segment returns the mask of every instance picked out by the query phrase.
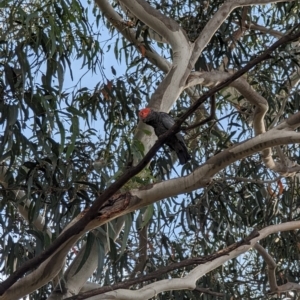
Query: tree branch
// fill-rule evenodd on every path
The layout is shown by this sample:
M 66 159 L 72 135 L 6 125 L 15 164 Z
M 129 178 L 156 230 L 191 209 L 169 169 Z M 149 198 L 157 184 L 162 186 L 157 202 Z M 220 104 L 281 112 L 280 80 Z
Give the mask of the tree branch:
M 20 266 L 16 271 L 0 284 L 0 295 L 2 295 L 20 278 L 27 272 L 37 267 L 60 248 L 62 244 L 66 243 L 70 239 L 75 236 L 81 236 L 85 231 L 86 226 L 93 220 L 99 217 L 99 211 L 104 204 L 129 180 L 143 169 L 147 165 L 158 150 L 169 137 L 179 131 L 182 124 L 190 115 L 196 111 L 202 101 L 208 98 L 244 74 L 253 67 L 262 61 L 269 58 L 271 53 L 280 46 L 297 39 L 300 37 L 300 30 L 296 33 L 285 36 L 275 43 L 267 50 L 229 78 L 212 89 L 201 97 L 175 122 L 174 126 L 159 138 L 154 145 L 137 166 L 130 168 L 123 173 L 118 180 L 111 184 L 94 202 L 78 222 L 64 231 L 48 248 L 39 255 Z M 298 125 L 299 114 L 296 114 L 287 121 L 280 124 L 277 128 L 284 128 L 288 127 L 291 128 Z M 218 159 L 213 157 L 211 162 L 216 164 Z M 232 153 L 234 157 L 234 149 L 232 149 Z
M 130 300 L 137 299 L 148 299 L 155 296 L 159 293 L 171 290 L 186 289 L 195 290 L 197 280 L 209 272 L 215 269 L 226 262 L 246 252 L 257 244 L 258 241 L 264 239 L 269 235 L 281 231 L 288 231 L 298 229 L 300 228 L 300 221 L 294 221 L 281 224 L 269 226 L 259 231 L 254 230 L 248 237 L 238 243 L 236 243 L 212 255 L 208 256 L 209 260 L 205 256 L 205 260 L 191 271 L 184 277 L 157 281 L 137 290 L 130 290 L 120 289 L 113 291 L 107 291 L 109 287 L 105 287 L 107 290 L 106 294 L 97 298 L 98 299 L 107 299 L 110 297 L 114 297 L 114 299 Z M 73 300 L 86 299 L 87 292 L 82 298 L 83 294 L 68 298 L 68 300 Z M 159 270 L 145 276 L 144 278 L 154 274 L 162 270 Z M 90 294 L 90 298 L 94 294 Z M 169 266 L 165 268 L 171 267 Z
M 78 272 L 78 268 L 82 261 L 85 254 L 86 248 L 86 244 L 82 247 L 77 255 L 65 272 L 61 281 L 52 292 L 48 299 L 49 300 L 56 300 L 58 296 L 68 297 L 78 294 L 81 289 L 85 284 L 88 279 L 97 267 L 98 265 L 99 253 L 99 249 L 97 245 L 96 241 L 94 241 L 93 245 L 85 262 L 81 267 Z M 124 216 L 112 221 L 112 225 L 114 229 L 112 239 L 115 241 L 117 238 L 124 225 Z M 108 249 L 107 238 L 100 231 L 96 230 L 94 233 L 97 238 L 102 238 L 102 243 L 104 247 L 104 253 L 108 253 Z M 64 289 L 59 288 L 63 283 Z M 38 278 L 35 280 L 38 281 Z
M 275 271 L 277 266 L 275 261 L 260 244 L 257 243 L 253 246 L 263 258 L 268 266 L 268 276 L 270 287 L 271 292 L 268 294 L 276 294 L 280 295 L 282 293 L 294 290 L 295 291 L 300 291 L 300 285 L 296 283 L 288 282 L 280 286 L 277 285 L 276 276 Z
M 65 299 L 66 300 L 77 300 L 86 299 L 93 296 L 105 293 L 110 291 L 115 290 L 122 288 L 128 288 L 133 285 L 147 281 L 157 279 L 163 276 L 169 272 L 175 270 L 196 264 L 197 265 L 206 264 L 204 263 L 210 262 L 219 257 L 228 255 L 232 251 L 245 244 L 247 245 L 252 239 L 259 236 L 259 234 L 255 229 L 249 236 L 213 254 L 201 257 L 197 257 L 184 260 L 177 263 L 173 263 L 168 266 L 162 268 L 147 275 L 141 276 L 138 278 L 122 282 L 123 283 L 118 283 L 112 286 L 107 286 L 103 287 L 87 292 Z
M 253 123 L 254 131 L 256 136 L 267 131 L 264 122 L 264 117 L 268 109 L 268 104 L 265 98 L 256 92 L 242 76 L 235 81 L 230 84 L 230 85 L 240 92 L 239 93 L 245 97 L 245 99 L 255 106 L 255 110 L 253 118 Z M 292 162 L 286 157 L 276 162 L 273 160 L 271 148 L 267 148 L 262 151 L 262 159 L 265 164 L 267 168 L 279 173 L 283 176 L 294 176 L 295 172 L 295 168 L 297 170 L 298 165 Z M 230 74 L 223 72 L 196 72 L 189 76 L 188 85 L 194 84 L 198 82 L 205 86 L 209 86 L 213 85 L 217 82 L 222 81 L 230 77 Z
M 121 2 L 127 7 L 129 11 L 135 15 L 140 20 L 166 39 L 172 47 L 173 51 L 177 52 L 178 51 L 182 52 L 184 47 L 189 47 L 187 37 L 184 31 L 177 22 L 163 14 L 158 10 L 152 7 L 149 3 L 144 0 L 118 0 Z
M 134 279 L 137 274 L 142 272 L 144 269 L 146 264 L 147 258 L 147 253 L 148 233 L 148 224 L 144 224 L 146 225 L 138 229 L 138 235 L 139 243 L 138 252 L 139 256 L 136 264 L 129 278 L 130 279 Z M 140 216 L 141 218 L 143 217 L 141 216 Z
M 211 39 L 211 38 L 223 23 L 223 22 L 234 9 L 240 7 L 244 6 L 248 6 L 258 4 L 264 4 L 282 2 L 292 2 L 293 0 L 288 1 L 280 0 L 275 0 L 271 1 L 267 0 L 235 0 L 231 1 L 227 1 L 220 7 L 216 13 L 208 22 L 197 39 L 196 38 L 195 44 L 194 51 L 191 58 L 191 65 L 195 64 L 203 50 L 207 45 Z

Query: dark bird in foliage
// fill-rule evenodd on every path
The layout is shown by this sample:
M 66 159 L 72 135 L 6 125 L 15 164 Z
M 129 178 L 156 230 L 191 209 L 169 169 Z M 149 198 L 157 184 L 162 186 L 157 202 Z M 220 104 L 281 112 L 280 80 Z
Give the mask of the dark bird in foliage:
M 176 122 L 166 113 L 162 112 L 156 112 L 149 108 L 145 108 L 139 111 L 139 115 L 140 119 L 145 123 L 153 127 L 156 135 L 159 137 L 171 128 Z M 180 164 L 184 164 L 191 159 L 184 141 L 183 136 L 179 133 L 172 136 L 167 139 L 166 143 L 171 149 L 175 151 L 178 157 Z

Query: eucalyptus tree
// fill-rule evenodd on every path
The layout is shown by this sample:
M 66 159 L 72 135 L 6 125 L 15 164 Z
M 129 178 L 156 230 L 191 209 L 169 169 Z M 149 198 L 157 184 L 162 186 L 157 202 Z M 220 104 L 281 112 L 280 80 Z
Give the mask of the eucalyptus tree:
M 240 0 L 214 1 L 97 0 L 93 3 L 74 1 L 20 1 L 4 1 L 1 5 L 1 95 L 0 108 L 1 140 L 0 151 L 1 215 L 1 268 L 0 299 L 102 299 L 256 299 L 274 296 L 296 299 L 300 277 L 298 265 L 300 244 L 299 230 L 300 226 L 298 164 L 300 135 L 299 90 L 299 3 L 295 1 Z M 178 122 L 158 140 L 152 129 L 138 119 L 138 111 L 145 107 L 168 113 Z M 181 129 L 192 159 L 182 166 L 178 164 L 177 156 L 162 144 Z M 84 76 L 77 78 L 82 69 Z

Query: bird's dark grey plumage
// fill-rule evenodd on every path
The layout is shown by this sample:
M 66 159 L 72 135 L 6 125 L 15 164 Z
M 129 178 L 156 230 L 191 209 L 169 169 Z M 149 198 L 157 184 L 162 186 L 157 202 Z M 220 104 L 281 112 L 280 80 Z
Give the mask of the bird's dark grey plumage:
M 149 108 L 145 108 L 140 111 L 139 114 L 140 119 L 145 123 L 153 127 L 155 133 L 158 137 L 163 134 L 173 126 L 175 122 L 171 116 L 166 113 L 162 112 L 156 112 Z M 178 132 L 177 134 L 167 139 L 166 143 L 171 149 L 175 151 L 178 157 L 180 164 L 185 164 L 191 158 L 189 154 L 182 135 Z

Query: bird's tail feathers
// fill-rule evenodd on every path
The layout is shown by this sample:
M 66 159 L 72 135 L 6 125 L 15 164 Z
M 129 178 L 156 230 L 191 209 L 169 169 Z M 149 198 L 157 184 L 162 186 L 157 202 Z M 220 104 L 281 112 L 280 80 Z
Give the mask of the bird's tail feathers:
M 181 165 L 186 164 L 191 158 L 190 154 L 188 153 L 187 149 L 183 148 L 176 151 L 177 157 L 178 155 L 179 162 Z

